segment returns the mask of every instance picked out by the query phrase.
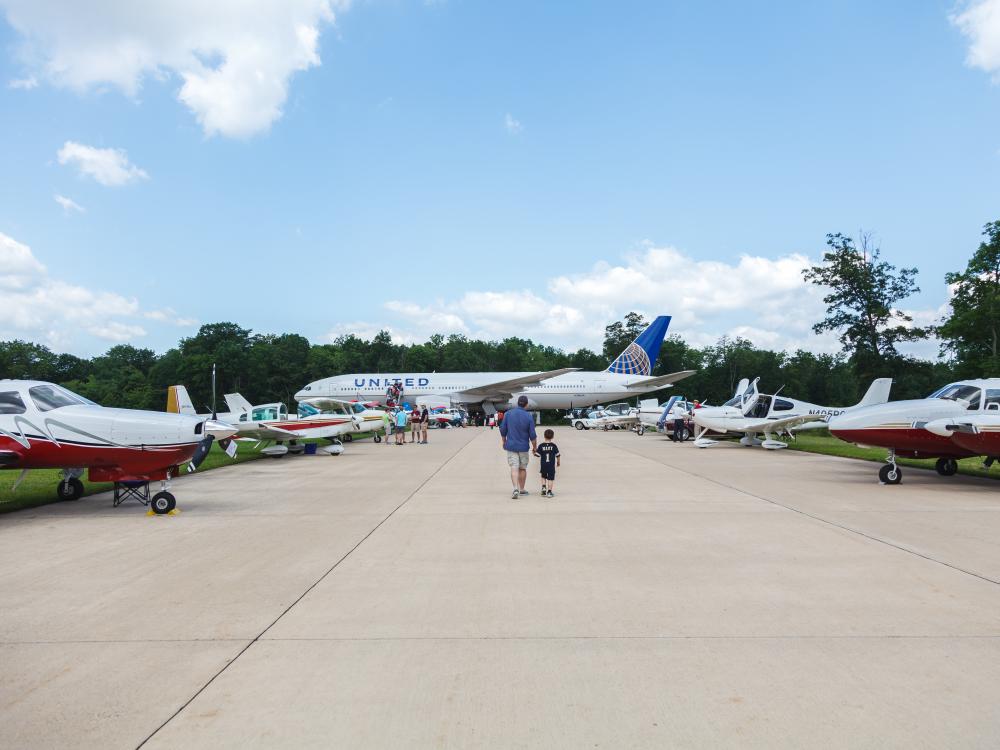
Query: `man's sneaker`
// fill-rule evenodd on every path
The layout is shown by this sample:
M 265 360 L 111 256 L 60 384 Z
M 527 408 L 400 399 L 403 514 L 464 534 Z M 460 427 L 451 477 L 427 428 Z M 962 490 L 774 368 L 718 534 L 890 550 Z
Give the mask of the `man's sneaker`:
M 530 495 L 528 491 L 521 489 L 523 490 L 519 490 L 519 494 L 522 496 Z
M 515 488 L 512 491 L 511 499 L 518 499 L 520 492 Z
M 550 490 L 547 491 L 547 496 L 548 498 L 552 498 L 554 497 L 554 493 Z

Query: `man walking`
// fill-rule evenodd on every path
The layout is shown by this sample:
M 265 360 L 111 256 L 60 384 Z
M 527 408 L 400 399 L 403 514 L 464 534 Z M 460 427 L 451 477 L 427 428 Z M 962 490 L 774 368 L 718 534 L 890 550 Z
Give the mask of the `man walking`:
M 536 451 L 537 441 L 534 419 L 526 410 L 528 399 L 524 394 L 518 397 L 517 408 L 508 411 L 500 424 L 500 433 L 503 447 L 507 453 L 507 458 L 511 473 L 512 487 L 512 500 L 529 493 L 524 489 L 530 452 Z

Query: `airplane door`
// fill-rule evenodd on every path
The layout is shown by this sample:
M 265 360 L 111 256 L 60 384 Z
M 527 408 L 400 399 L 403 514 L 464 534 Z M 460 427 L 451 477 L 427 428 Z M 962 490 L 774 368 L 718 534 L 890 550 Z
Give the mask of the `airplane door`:
M 759 398 L 758 385 L 759 377 L 754 379 L 744 391 L 742 395 L 742 403 L 741 410 L 744 416 L 750 417 L 751 413 L 757 405 Z

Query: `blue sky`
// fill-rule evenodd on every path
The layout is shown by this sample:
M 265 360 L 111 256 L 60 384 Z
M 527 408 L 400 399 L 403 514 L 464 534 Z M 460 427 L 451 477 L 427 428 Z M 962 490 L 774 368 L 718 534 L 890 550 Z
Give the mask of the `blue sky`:
M 298 331 L 315 341 L 388 327 L 399 340 L 421 339 L 435 331 L 494 337 L 517 334 L 565 347 L 599 346 L 604 324 L 631 309 L 675 315 L 673 331 L 700 345 L 729 332 L 775 347 L 836 348 L 808 330 L 823 308 L 797 275 L 807 259 L 819 259 L 826 232 L 874 231 L 888 260 L 919 267 L 922 293 L 907 304 L 921 322 L 937 316 L 948 299 L 942 275 L 965 265 L 985 222 L 1000 218 L 1000 91 L 990 78 L 1000 68 L 998 2 L 949 2 L 721 3 L 657 2 L 628 4 L 374 0 L 329 6 L 324 0 L 248 0 L 240 13 L 192 11 L 188 0 L 151 0 L 141 15 L 106 0 L 82 9 L 67 0 L 0 0 L 6 20 L 0 24 L 0 233 L 9 276 L 0 267 L 0 338 L 22 337 L 81 354 L 94 354 L 121 340 L 163 351 L 205 322 L 232 320 L 261 332 Z M 117 60 L 108 49 L 141 50 Z

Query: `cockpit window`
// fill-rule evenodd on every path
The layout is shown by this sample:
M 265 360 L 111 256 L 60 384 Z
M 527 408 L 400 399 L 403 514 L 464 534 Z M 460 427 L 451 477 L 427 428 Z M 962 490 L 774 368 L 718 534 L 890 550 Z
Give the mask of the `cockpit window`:
M 6 392 L 0 392 L 0 415 L 9 415 L 24 414 L 26 409 L 20 394 L 16 391 L 10 391 Z
M 953 384 L 943 388 L 931 395 L 930 398 L 935 398 L 949 400 L 960 400 L 969 402 L 968 410 L 975 410 L 979 409 L 981 390 L 976 386 L 964 384 Z
M 49 411 L 66 406 L 92 404 L 92 402 L 59 386 L 48 384 L 30 387 L 29 394 L 36 407 L 41 411 Z
M 259 421 L 278 420 L 278 410 L 277 406 L 268 406 L 264 407 L 255 408 L 252 413 L 252 421 Z
M 776 398 L 774 401 L 774 411 L 788 411 L 794 409 L 794 404 L 787 400 Z
M 354 413 L 361 413 L 365 411 L 364 405 L 359 403 L 355 403 L 351 405 Z

